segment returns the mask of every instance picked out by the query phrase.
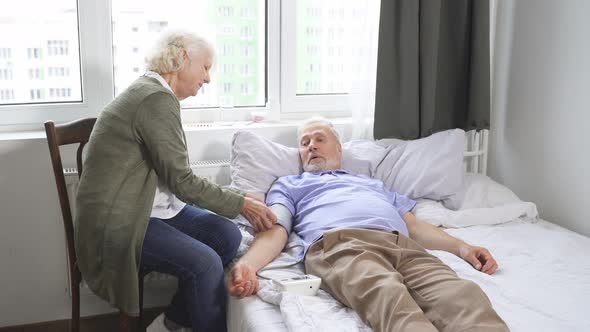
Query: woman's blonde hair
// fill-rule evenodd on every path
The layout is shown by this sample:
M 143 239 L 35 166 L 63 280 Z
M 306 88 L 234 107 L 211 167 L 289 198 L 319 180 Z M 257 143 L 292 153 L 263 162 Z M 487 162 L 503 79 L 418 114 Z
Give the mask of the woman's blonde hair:
M 215 54 L 213 47 L 207 40 L 192 32 L 181 30 L 170 30 L 162 33 L 157 40 L 151 52 L 145 58 L 145 63 L 146 69 L 162 74 L 180 71 L 184 63 L 182 55 L 182 50 L 186 50 L 190 57 L 202 55 L 208 55 L 213 61 Z

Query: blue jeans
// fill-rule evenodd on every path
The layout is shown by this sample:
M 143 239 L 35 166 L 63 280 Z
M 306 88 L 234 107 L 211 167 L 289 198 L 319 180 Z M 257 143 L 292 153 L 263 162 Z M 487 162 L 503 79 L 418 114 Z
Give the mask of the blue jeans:
M 141 260 L 141 270 L 145 272 L 155 271 L 176 276 L 178 280 L 178 289 L 165 313 L 166 317 L 172 321 L 184 326 L 192 326 L 193 331 L 226 331 L 226 304 L 227 292 L 225 284 L 223 267 L 235 257 L 241 240 L 241 234 L 236 226 L 231 221 L 208 211 L 187 205 L 178 215 L 169 219 L 150 218 L 144 239 Z

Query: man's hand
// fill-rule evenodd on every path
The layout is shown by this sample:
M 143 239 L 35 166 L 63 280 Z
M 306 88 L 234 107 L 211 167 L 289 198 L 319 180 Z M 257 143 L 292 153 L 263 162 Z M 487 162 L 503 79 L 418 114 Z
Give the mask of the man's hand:
M 472 265 L 476 269 L 482 272 L 490 275 L 494 273 L 497 269 L 497 263 L 493 257 L 488 250 L 482 247 L 473 246 L 465 244 L 459 248 L 459 257 L 460 257 Z
M 256 273 L 252 268 L 245 264 L 237 262 L 233 267 L 229 273 L 228 282 L 228 291 L 230 295 L 235 296 L 241 298 L 247 297 L 251 295 L 256 294 L 259 289 L 259 283 L 257 278 Z
M 276 222 L 277 218 L 270 208 L 269 208 L 258 198 L 253 198 L 252 194 L 247 194 L 244 198 L 244 202 L 241 213 L 249 222 L 252 225 L 256 232 L 262 232 L 271 229 Z

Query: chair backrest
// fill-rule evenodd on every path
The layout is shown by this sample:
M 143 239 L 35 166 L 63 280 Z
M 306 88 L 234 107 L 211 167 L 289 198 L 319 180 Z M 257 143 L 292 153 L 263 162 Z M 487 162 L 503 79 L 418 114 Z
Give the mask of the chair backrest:
M 81 280 L 81 276 L 77 264 L 77 257 L 74 244 L 74 235 L 73 220 L 67 190 L 59 146 L 73 144 L 79 144 L 76 157 L 78 177 L 82 174 L 82 154 L 84 146 L 88 141 L 97 118 L 86 118 L 59 125 L 55 125 L 53 121 L 48 121 L 44 123 L 54 175 L 58 192 L 59 198 L 66 236 L 69 262 L 70 273 L 72 280 L 79 284 Z

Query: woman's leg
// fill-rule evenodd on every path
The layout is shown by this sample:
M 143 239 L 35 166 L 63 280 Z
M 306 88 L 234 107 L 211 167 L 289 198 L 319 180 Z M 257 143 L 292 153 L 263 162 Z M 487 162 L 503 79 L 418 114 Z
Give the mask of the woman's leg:
M 236 225 L 223 217 L 206 210 L 187 205 L 178 215 L 173 218 L 163 220 L 168 224 L 174 227 L 183 233 L 188 235 L 205 244 L 215 251 L 219 256 L 224 267 L 235 257 L 241 240 L 241 234 Z M 186 300 L 184 289 L 191 286 L 179 279 L 179 285 L 178 290 L 174 296 L 171 303 L 166 312 L 167 317 L 174 321 L 187 326 L 191 325 L 190 312 L 189 305 Z M 225 284 L 222 279 L 222 284 L 224 291 L 224 297 L 222 301 L 225 309 L 226 293 Z
M 174 218 L 162 220 L 154 218 L 150 219 L 143 246 L 141 266 L 145 270 L 152 270 L 177 276 L 179 281 L 179 287 L 165 315 L 169 319 L 184 326 L 192 326 L 194 331 L 226 331 L 225 307 L 227 294 L 224 283 L 223 266 L 233 259 L 237 251 L 241 238 L 239 231 L 235 225 L 224 218 L 203 210 L 187 206 Z
M 202 242 L 212 248 L 220 257 L 224 266 L 234 259 L 237 253 L 241 240 L 241 234 L 236 225 L 224 217 L 220 216 L 209 211 L 188 205 L 174 217 L 169 219 L 165 219 L 164 221 L 182 232 Z

